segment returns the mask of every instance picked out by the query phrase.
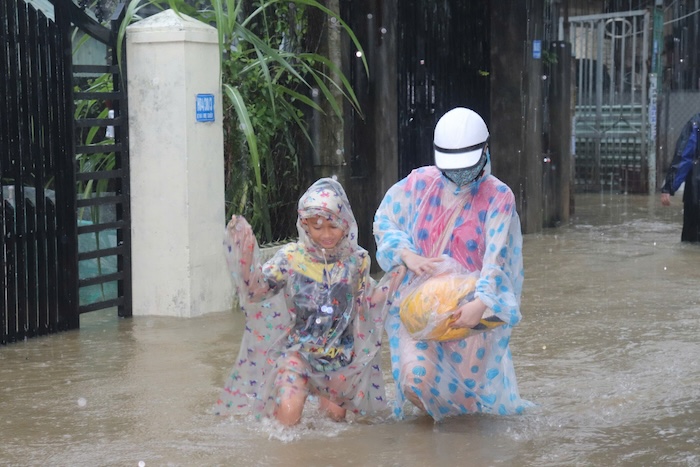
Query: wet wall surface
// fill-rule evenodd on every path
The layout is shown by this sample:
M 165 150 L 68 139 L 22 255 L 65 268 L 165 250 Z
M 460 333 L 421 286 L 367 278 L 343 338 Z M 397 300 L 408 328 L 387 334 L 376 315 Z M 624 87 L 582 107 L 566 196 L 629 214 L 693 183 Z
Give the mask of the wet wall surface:
M 521 416 L 505 417 L 475 415 L 451 419 L 439 425 L 416 413 L 399 422 L 386 415 L 337 423 L 322 418 L 311 400 L 299 427 L 284 430 L 272 422 L 215 417 L 209 413 L 237 353 L 243 322 L 239 312 L 216 313 L 193 319 L 153 317 L 116 318 L 116 311 L 83 314 L 80 330 L 34 339 L 0 348 L 0 465 L 25 466 L 279 466 L 436 466 L 441 465 L 498 466 L 669 465 L 700 466 L 700 286 L 700 246 L 680 244 L 682 206 L 678 195 L 670 208 L 662 208 L 656 196 L 576 195 L 576 210 L 570 225 L 524 237 L 526 279 L 523 294 L 523 321 L 514 331 L 511 345 L 521 394 L 537 405 Z

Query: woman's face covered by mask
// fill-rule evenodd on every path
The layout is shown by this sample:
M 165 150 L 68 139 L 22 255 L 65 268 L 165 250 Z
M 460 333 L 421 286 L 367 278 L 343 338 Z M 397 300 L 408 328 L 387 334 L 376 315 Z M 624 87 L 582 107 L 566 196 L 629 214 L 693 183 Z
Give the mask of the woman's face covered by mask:
M 442 171 L 443 175 L 459 187 L 465 186 L 478 178 L 487 162 L 487 153 L 485 150 L 481 156 L 480 160 L 474 166 L 461 169 L 451 169 Z

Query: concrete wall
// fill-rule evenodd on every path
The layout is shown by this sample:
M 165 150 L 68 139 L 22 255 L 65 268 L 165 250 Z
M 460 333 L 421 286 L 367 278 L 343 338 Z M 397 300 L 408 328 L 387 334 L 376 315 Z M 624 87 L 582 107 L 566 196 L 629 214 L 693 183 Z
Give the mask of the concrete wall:
M 127 30 L 127 47 L 131 174 L 133 303 L 133 315 L 165 315 L 187 317 L 231 309 L 234 292 L 222 252 L 222 236 L 225 224 L 223 158 L 222 101 L 217 30 L 191 18 L 167 10 L 130 26 Z M 195 105 L 199 94 L 213 94 L 215 106 L 213 122 L 198 122 Z

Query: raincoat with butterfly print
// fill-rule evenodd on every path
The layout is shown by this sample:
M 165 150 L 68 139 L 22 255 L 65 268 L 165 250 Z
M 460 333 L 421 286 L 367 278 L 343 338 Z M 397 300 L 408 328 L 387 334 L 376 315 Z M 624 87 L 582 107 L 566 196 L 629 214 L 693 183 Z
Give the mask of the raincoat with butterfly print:
M 298 241 L 284 246 L 265 264 L 260 264 L 260 252 L 254 237 L 247 241 L 242 232 L 250 232 L 248 224 L 228 228 L 223 239 L 227 262 L 236 286 L 241 308 L 245 314 L 246 325 L 238 357 L 222 392 L 215 405 L 215 412 L 222 415 L 235 414 L 273 415 L 280 398 L 280 391 L 299 389 L 324 398 L 352 412 L 363 415 L 379 411 L 387 406 L 380 361 L 383 327 L 391 296 L 401 278 L 399 272 L 388 274 L 378 283 L 370 277 L 370 256 L 357 242 L 357 224 L 342 186 L 333 178 L 323 178 L 314 183 L 299 200 L 297 227 L 299 236 Z M 319 216 L 343 228 L 344 236 L 330 251 L 313 242 L 303 219 Z

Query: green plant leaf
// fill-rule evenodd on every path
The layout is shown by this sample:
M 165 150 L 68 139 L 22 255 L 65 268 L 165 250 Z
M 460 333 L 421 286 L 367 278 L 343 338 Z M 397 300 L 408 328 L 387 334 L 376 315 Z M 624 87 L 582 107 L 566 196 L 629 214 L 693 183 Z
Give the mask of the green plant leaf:
M 253 168 L 256 180 L 255 191 L 258 197 L 260 212 L 263 218 L 266 238 L 270 241 L 272 241 L 271 227 L 268 222 L 270 218 L 266 193 L 262 181 L 260 161 L 257 145 L 257 140 L 249 117 L 248 110 L 242 97 L 239 90 L 227 84 L 223 86 L 226 94 L 232 103 L 237 115 L 243 126 L 242 130 L 245 135 L 247 140 Z
M 296 39 L 305 32 L 305 13 L 314 8 L 333 20 L 350 39 L 361 55 L 365 73 L 369 74 L 368 65 L 362 47 L 350 27 L 334 12 L 317 0 L 199 0 L 196 9 L 184 0 L 133 0 L 129 5 L 119 29 L 119 44 L 124 40 L 127 26 L 138 19 L 139 10 L 146 5 L 156 5 L 160 8 L 170 7 L 178 14 L 185 14 L 216 27 L 219 45 L 220 83 L 224 100 L 224 118 L 226 161 L 227 207 L 249 218 L 260 241 L 273 241 L 271 219 L 281 224 L 287 214 L 294 217 L 302 175 L 298 155 L 306 141 L 313 147 L 315 143 L 310 136 L 305 114 L 309 110 L 323 113 L 329 108 L 342 120 L 343 114 L 342 100 L 347 100 L 361 116 L 360 102 L 338 64 L 321 55 L 297 50 L 303 41 Z M 322 100 L 308 97 L 312 89 L 318 89 Z M 98 163 L 97 158 L 89 163 Z

